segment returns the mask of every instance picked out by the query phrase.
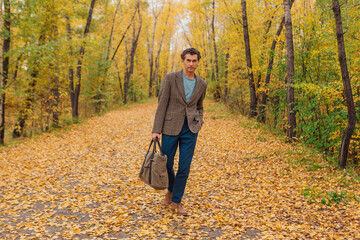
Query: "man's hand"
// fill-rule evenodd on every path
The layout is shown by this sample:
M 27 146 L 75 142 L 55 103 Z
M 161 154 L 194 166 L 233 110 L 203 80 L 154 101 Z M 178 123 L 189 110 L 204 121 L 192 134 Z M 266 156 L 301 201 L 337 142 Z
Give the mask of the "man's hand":
M 160 134 L 158 133 L 152 133 L 152 140 L 156 141 L 155 140 L 157 137 L 160 141 Z

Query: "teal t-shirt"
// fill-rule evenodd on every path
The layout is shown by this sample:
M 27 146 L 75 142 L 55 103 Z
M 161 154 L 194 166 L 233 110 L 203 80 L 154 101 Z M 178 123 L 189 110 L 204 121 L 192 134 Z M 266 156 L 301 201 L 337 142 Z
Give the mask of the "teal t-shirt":
M 193 93 L 195 86 L 196 82 L 196 78 L 192 79 L 187 78 L 184 74 L 182 71 L 182 73 L 184 86 L 185 90 L 186 102 L 190 102 L 189 101 Z

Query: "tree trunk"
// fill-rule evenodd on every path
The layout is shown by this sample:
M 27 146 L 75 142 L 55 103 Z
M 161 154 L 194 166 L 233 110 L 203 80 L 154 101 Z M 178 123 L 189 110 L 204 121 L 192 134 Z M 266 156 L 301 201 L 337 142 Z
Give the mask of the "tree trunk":
M 114 60 L 117 52 L 122 43 L 125 38 L 127 32 L 131 26 L 134 18 L 136 14 L 137 10 L 138 5 L 135 10 L 129 25 L 128 25 L 126 29 L 115 50 L 111 59 L 112 60 Z
M 207 55 L 206 57 L 204 56 L 205 60 L 207 60 L 205 64 L 206 65 L 205 69 L 207 70 L 209 76 L 211 73 L 211 82 L 215 82 L 215 70 L 213 62 L 214 62 L 213 57 L 214 59 L 213 49 L 211 28 L 207 28 L 206 31 L 203 31 L 204 40 L 204 44 L 199 44 L 204 46 L 204 55 Z M 208 14 L 208 8 L 206 5 L 204 11 L 205 11 L 206 23 L 207 26 L 211 26 L 211 19 L 212 19 Z M 216 92 L 215 90 L 213 94 L 214 100 L 218 99 L 218 97 Z M 207 48 L 208 48 L 208 54 L 206 52 Z
M 156 27 L 157 23 L 157 16 L 155 16 L 154 21 L 154 26 L 153 31 L 152 42 L 151 44 L 149 38 L 148 41 L 148 46 L 149 64 L 149 88 L 148 93 L 150 98 L 152 95 L 152 89 L 154 80 L 153 77 L 153 67 L 154 63 L 153 58 L 154 58 L 153 53 L 153 48 L 155 32 Z
M 23 53 L 21 53 L 16 60 L 15 70 L 14 71 L 12 81 L 15 82 L 17 78 L 18 74 L 19 66 L 21 62 L 21 59 L 23 55 Z M 26 42 L 25 47 L 27 44 Z
M 93 11 L 96 0 L 91 0 L 91 3 L 86 24 L 83 36 L 84 40 L 83 44 L 80 49 L 80 52 L 78 60 L 77 69 L 76 73 L 77 81 L 75 85 L 71 86 L 69 86 L 73 88 L 69 90 L 74 93 L 73 99 L 72 108 L 73 119 L 77 119 L 79 115 L 78 113 L 79 101 L 80 90 L 81 86 L 82 70 L 82 61 L 84 56 L 85 50 L 85 39 L 89 31 L 91 23 Z
M 165 20 L 164 29 L 162 33 L 162 35 L 160 41 L 159 46 L 155 59 L 155 63 L 153 77 L 153 83 L 157 79 L 159 70 L 160 60 L 160 56 L 162 49 L 164 41 L 166 31 L 169 17 L 170 17 L 171 7 L 171 2 L 169 2 L 169 5 L 168 14 Z M 159 84 L 160 83 L 156 83 L 157 88 Z
M 115 65 L 117 72 L 118 79 L 119 81 L 119 85 L 121 97 L 123 100 L 123 91 L 121 78 L 119 69 L 117 61 L 115 59 Z
M 36 66 L 38 64 L 34 63 L 35 68 L 33 68 L 31 74 L 30 73 L 31 79 L 28 88 L 25 93 L 26 93 L 25 105 L 23 107 L 20 111 L 19 116 L 16 123 L 12 134 L 14 138 L 21 137 L 19 136 L 24 135 L 24 133 L 25 125 L 34 102 L 35 96 L 35 87 L 37 83 L 36 79 L 38 75 L 38 70 Z
M 283 17 L 281 22 L 278 28 L 274 39 L 271 46 L 269 59 L 268 64 L 266 77 L 265 81 L 264 90 L 261 94 L 261 98 L 259 106 L 260 120 L 261 122 L 265 122 L 266 114 L 265 115 L 266 108 L 266 104 L 268 95 L 268 91 L 267 89 L 270 82 L 271 72 L 272 72 L 276 45 L 278 41 L 277 39 L 278 39 L 281 33 L 285 23 L 285 17 Z M 292 5 L 295 0 L 291 0 L 291 4 L 290 8 Z
M 127 77 L 129 70 L 129 62 L 130 56 L 128 46 L 129 42 L 126 38 L 125 40 L 125 53 L 124 64 L 125 72 L 124 70 L 124 75 L 123 96 L 123 103 L 125 103 L 126 105 L 127 99 L 128 85 L 127 81 Z M 133 31 L 135 31 L 134 29 Z
M 287 111 L 288 125 L 286 130 L 287 134 L 287 137 L 291 138 L 291 139 L 295 137 L 296 119 L 294 107 L 295 103 L 294 96 L 294 89 L 293 85 L 294 83 L 293 79 L 294 73 L 294 59 L 293 36 L 292 30 L 291 9 L 291 0 L 284 0 L 285 23 L 286 35 L 287 62 L 287 76 L 286 80 L 287 92 Z
M 76 116 L 75 98 L 74 81 L 74 70 L 70 63 L 69 70 L 69 76 L 68 74 L 69 80 L 69 93 L 71 101 L 72 111 L 72 118 L 74 119 L 78 118 Z M 70 59 L 72 59 L 73 55 L 73 48 L 71 47 L 72 37 L 72 31 L 69 18 L 66 14 L 65 19 L 66 17 L 67 26 L 68 40 L 70 44 Z
M 51 88 L 51 92 L 53 96 L 52 104 L 51 108 L 52 112 L 52 121 L 54 126 L 58 126 L 59 122 L 60 111 L 59 107 L 60 99 L 60 94 L 59 87 L 60 89 L 59 76 L 60 72 L 58 64 L 57 54 L 56 52 L 54 53 L 55 59 L 55 66 L 52 64 L 50 64 L 50 69 L 52 69 L 53 73 L 51 73 L 52 77 Z M 52 31 L 52 40 L 57 42 L 58 38 L 58 29 L 56 25 L 54 25 Z
M 55 73 L 53 77 L 53 87 L 51 90 L 54 98 L 53 101 L 52 108 L 52 112 L 53 118 L 52 116 L 53 124 L 54 126 L 58 126 L 59 122 L 60 113 L 61 113 L 59 108 L 60 108 L 59 104 L 60 102 L 59 79 L 58 75 L 59 71 L 58 65 L 57 67 L 56 65 L 54 72 L 55 70 Z
M 115 21 L 118 10 L 120 6 L 121 0 L 118 0 L 118 2 L 113 18 L 112 25 L 111 29 L 108 43 L 107 52 L 106 60 L 109 60 L 110 54 L 111 45 L 113 33 L 114 31 Z
M 6 92 L 6 88 L 8 79 L 9 69 L 9 59 L 10 59 L 9 55 L 11 35 L 11 17 L 10 0 L 4 0 L 4 22 L 3 29 L 5 33 L 4 35 L 3 46 L 2 56 L 3 60 L 2 67 L 2 81 L 0 81 L 0 145 L 4 145 L 5 139 L 5 108 Z
M 224 90 L 223 101 L 226 103 L 228 99 L 229 92 L 228 83 L 228 64 L 230 56 L 229 51 L 228 51 L 225 56 L 225 74 L 224 78 L 225 76 Z
M 249 80 L 250 98 L 250 117 L 252 118 L 256 116 L 256 111 L 257 101 L 253 74 L 251 57 L 250 44 L 248 26 L 247 19 L 246 6 L 246 2 L 245 0 L 241 0 L 242 11 L 243 19 L 243 25 L 244 39 L 246 55 L 247 67 Z
M 128 69 L 126 71 L 124 82 L 124 96 L 123 103 L 126 104 L 127 102 L 127 97 L 129 86 L 131 75 L 133 74 L 134 66 L 134 62 L 136 50 L 138 43 L 139 38 L 142 26 L 142 20 L 140 12 L 140 6 L 138 7 L 139 25 L 138 31 L 139 32 L 135 33 L 135 27 L 134 25 L 133 32 L 133 36 L 132 45 L 130 53 L 130 65 Z
M 158 22 L 158 18 L 165 4 L 165 1 L 163 1 L 162 5 L 159 11 L 157 13 L 155 8 L 154 10 L 153 8 L 153 15 L 154 19 L 153 22 L 154 22 L 152 34 L 151 39 L 151 43 L 149 39 L 149 34 L 147 34 L 148 47 L 149 65 L 149 92 L 149 97 L 151 97 L 152 96 L 153 86 L 155 78 L 154 75 L 155 75 L 154 62 L 154 47 L 155 41 L 156 27 Z M 166 30 L 165 28 L 164 32 Z
M 336 31 L 338 50 L 338 57 L 340 65 L 343 84 L 344 88 L 343 92 L 344 92 L 348 113 L 348 123 L 342 137 L 342 141 L 339 156 L 339 164 L 340 168 L 344 169 L 346 167 L 349 147 L 350 141 L 355 128 L 356 120 L 356 114 L 355 110 L 354 103 L 347 65 L 344 38 L 344 34 L 342 26 L 341 11 L 340 6 L 338 0 L 332 0 L 333 9 L 336 26 Z
M 24 50 L 17 58 L 15 61 L 14 74 L 13 72 L 12 82 L 16 82 L 18 76 L 19 68 L 22 63 L 21 60 L 24 54 Z M 28 42 L 25 42 L 23 49 L 24 48 L 27 46 Z
M 262 50 L 262 52 L 259 61 L 259 66 L 262 66 L 264 63 L 264 57 L 265 53 L 264 48 L 266 44 L 268 36 L 272 23 L 272 18 L 275 16 L 272 16 L 271 19 L 267 20 L 265 23 L 265 33 L 263 37 Z M 258 91 L 257 100 L 257 104 L 259 103 L 260 96 L 262 92 L 262 91 L 260 92 L 259 90 L 261 86 L 262 73 L 261 69 L 258 74 L 258 78 L 256 86 L 256 90 Z M 261 119 L 261 115 L 260 113 L 261 109 L 260 105 L 256 107 L 259 109 L 258 110 L 257 117 Z
M 212 35 L 212 39 L 214 51 L 214 60 L 215 72 L 214 79 L 216 83 L 215 92 L 215 99 L 216 101 L 220 101 L 221 97 L 221 89 L 219 81 L 219 75 L 218 56 L 217 47 L 216 43 L 215 28 L 215 0 L 213 0 L 212 3 L 212 18 L 211 23 Z
M 32 67 L 30 70 L 30 80 L 28 86 L 28 87 L 25 92 L 26 96 L 25 101 L 25 103 L 21 110 L 19 111 L 19 115 L 12 134 L 14 138 L 21 137 L 19 136 L 24 135 L 24 131 L 26 123 L 30 114 L 32 110 L 33 104 L 35 100 L 35 87 L 37 84 L 37 80 L 39 73 L 39 63 L 38 59 L 41 58 L 41 53 L 37 52 L 33 52 L 32 54 L 36 55 L 34 62 L 32 63 Z M 46 38 L 45 34 L 41 34 L 39 38 L 38 43 L 38 47 L 42 47 L 44 43 Z

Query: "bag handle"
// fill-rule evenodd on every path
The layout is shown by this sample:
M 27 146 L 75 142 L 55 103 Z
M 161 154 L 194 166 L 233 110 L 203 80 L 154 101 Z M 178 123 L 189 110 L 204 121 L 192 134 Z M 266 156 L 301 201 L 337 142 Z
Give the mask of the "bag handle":
M 147 151 L 148 152 L 149 152 L 153 143 L 154 143 L 153 150 L 152 152 L 156 152 L 156 143 L 159 147 L 160 154 L 161 152 L 162 154 L 161 147 L 161 146 L 158 138 L 155 138 L 155 140 L 151 140 L 149 147 Z
M 147 151 L 148 152 L 149 152 L 154 141 L 152 139 L 149 146 L 149 147 Z
M 158 138 L 156 136 L 155 140 L 151 140 L 149 147 L 147 152 L 149 152 L 153 143 L 154 143 L 152 152 L 156 152 L 156 143 L 159 147 L 159 150 L 162 155 L 161 146 Z

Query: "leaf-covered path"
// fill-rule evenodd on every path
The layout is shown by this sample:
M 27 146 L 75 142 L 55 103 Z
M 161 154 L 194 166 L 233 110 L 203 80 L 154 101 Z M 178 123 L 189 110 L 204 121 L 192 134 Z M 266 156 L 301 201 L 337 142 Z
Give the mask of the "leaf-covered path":
M 220 109 L 217 104 L 206 102 L 205 125 L 200 133 L 183 203 L 186 209 L 192 214 L 188 217 L 176 216 L 167 208 L 160 205 L 165 191 L 156 191 L 144 185 L 138 178 L 138 172 L 149 143 L 156 103 L 137 105 L 90 119 L 83 124 L 74 126 L 69 130 L 45 134 L 17 145 L 0 149 L 0 238 L 11 239 L 125 239 L 164 239 L 307 239 L 359 239 L 360 217 L 359 203 L 350 199 L 346 205 L 341 202 L 343 195 L 336 195 L 346 189 L 346 196 L 359 196 L 359 184 L 349 183 L 347 176 L 338 176 L 320 163 L 307 165 L 297 163 L 314 157 L 311 153 L 282 141 L 241 117 L 236 119 Z M 323 204 L 315 197 L 310 204 L 311 196 L 332 193 L 324 196 L 323 201 L 339 200 L 341 204 Z

